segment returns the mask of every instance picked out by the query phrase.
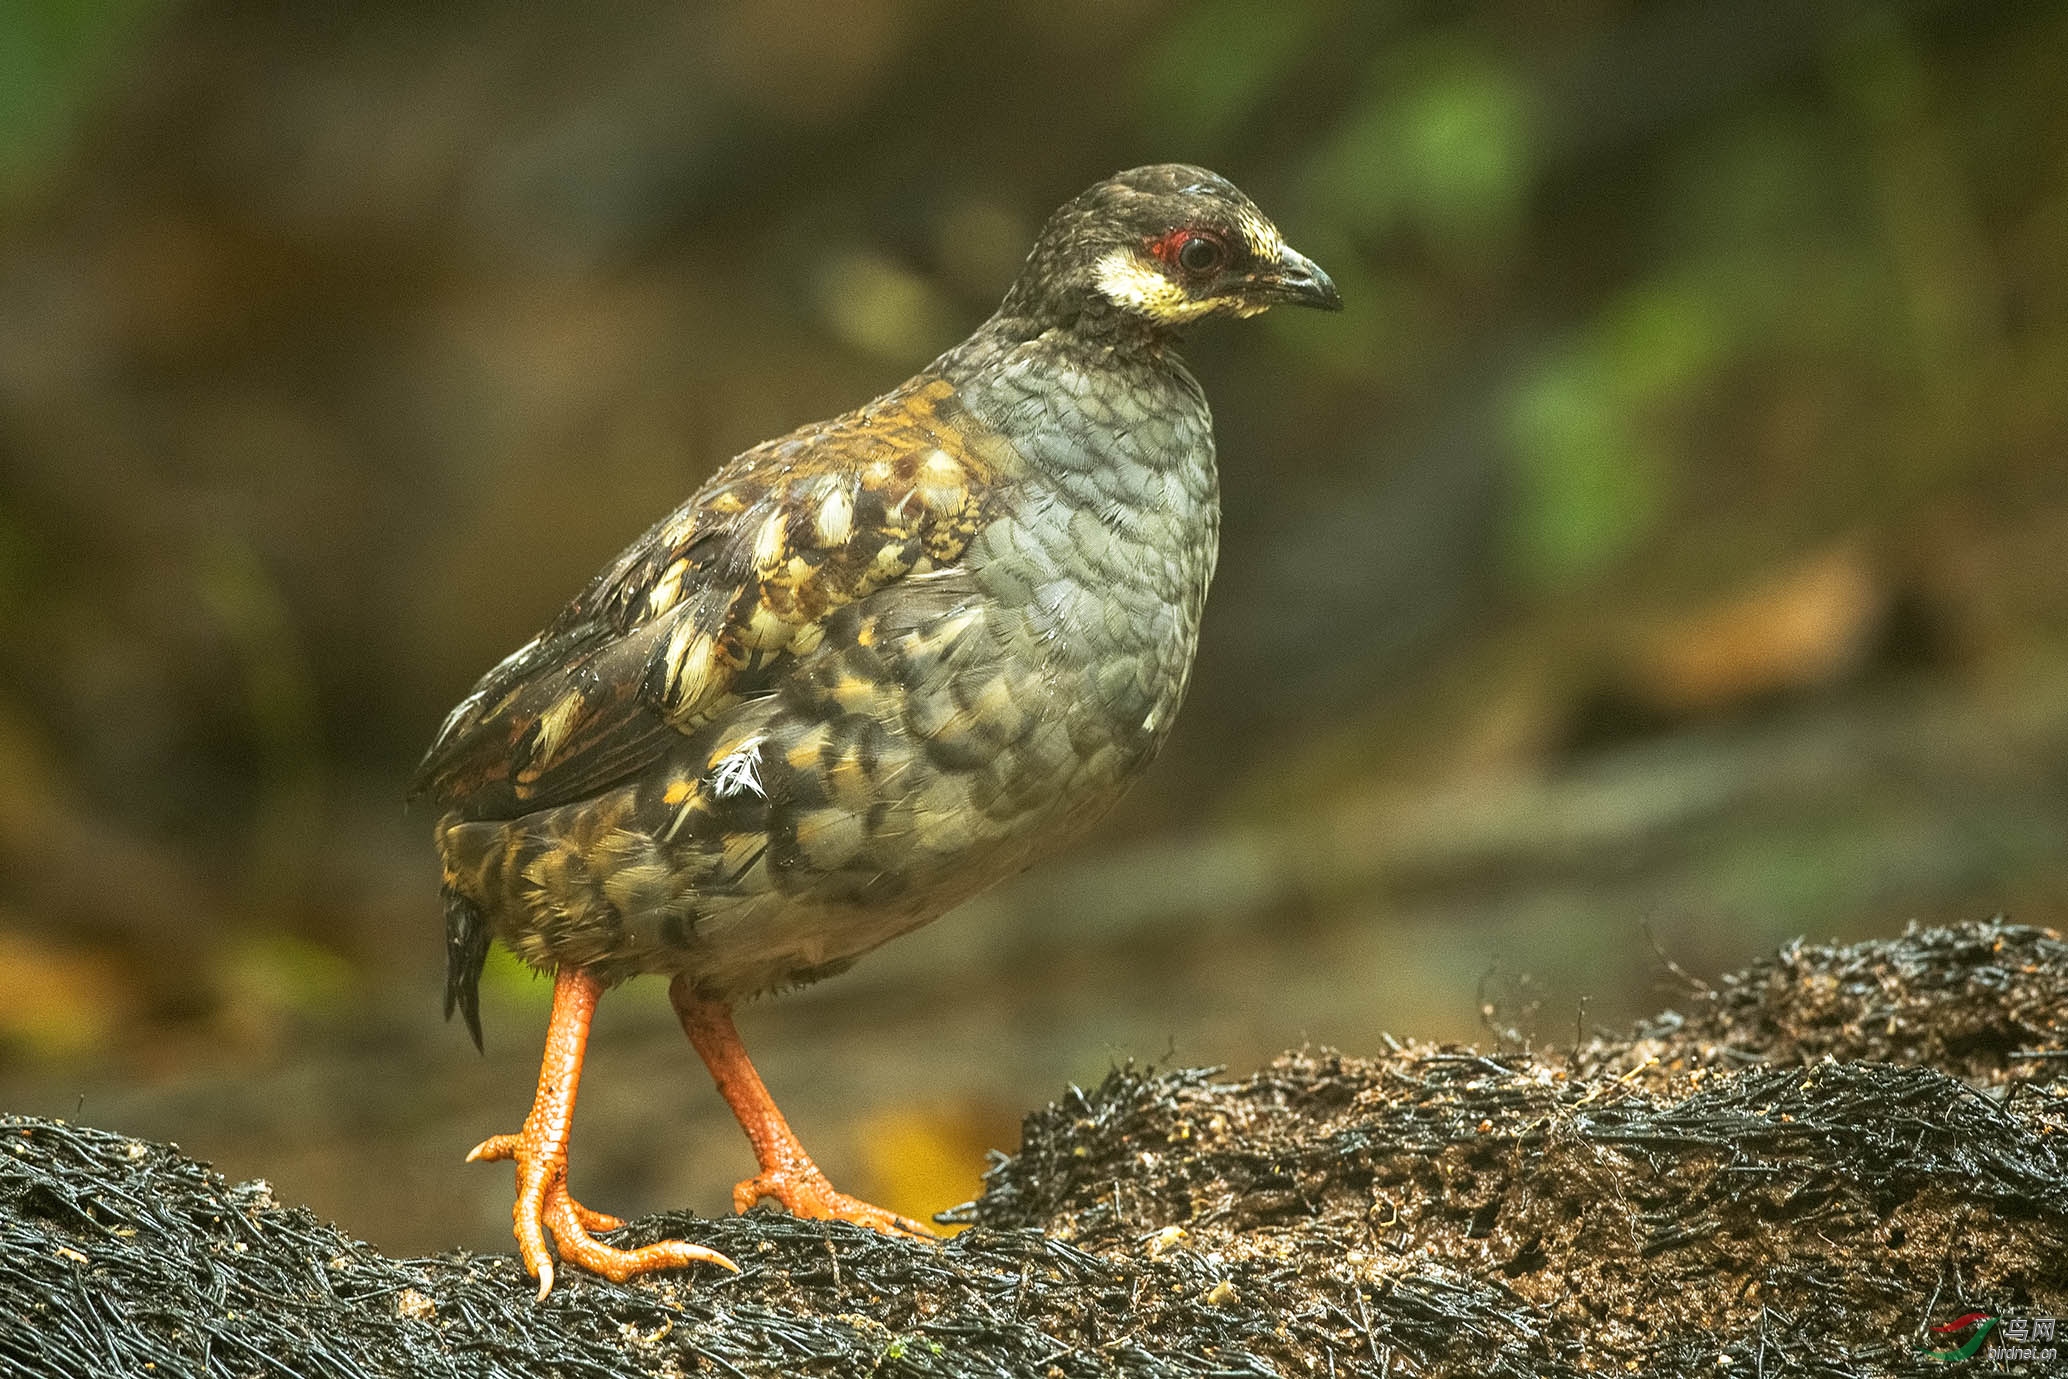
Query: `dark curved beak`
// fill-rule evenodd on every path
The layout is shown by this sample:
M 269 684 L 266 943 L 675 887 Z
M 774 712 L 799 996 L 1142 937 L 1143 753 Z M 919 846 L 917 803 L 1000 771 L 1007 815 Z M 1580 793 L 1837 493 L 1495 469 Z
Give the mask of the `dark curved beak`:
M 1288 247 L 1283 249 L 1277 265 L 1256 277 L 1253 295 L 1260 300 L 1334 311 L 1342 309 L 1341 295 L 1329 275 L 1310 259 Z

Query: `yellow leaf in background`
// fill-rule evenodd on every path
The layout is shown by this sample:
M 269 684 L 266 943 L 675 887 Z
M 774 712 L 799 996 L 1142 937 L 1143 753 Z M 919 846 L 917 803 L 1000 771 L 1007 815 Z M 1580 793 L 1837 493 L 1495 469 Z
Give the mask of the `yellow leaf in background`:
M 95 954 L 59 946 L 27 933 L 0 927 L 0 970 L 8 974 L 6 1001 L 0 1001 L 0 1055 L 19 1050 L 33 1060 L 54 1062 L 80 1058 L 104 1050 L 131 1016 L 135 996 L 116 963 Z
M 482 990 L 487 1000 L 508 1009 L 525 1012 L 544 1012 L 551 1007 L 552 983 L 500 944 L 494 944 L 490 949 L 482 974 Z
M 225 987 L 239 998 L 258 1001 L 276 1009 L 305 1012 L 337 1007 L 352 995 L 359 981 L 349 961 L 331 950 L 301 938 L 285 934 L 255 934 L 231 946 L 222 964 Z
M 248 1048 L 271 1047 L 281 1038 L 286 1023 L 293 1018 L 337 1011 L 352 997 L 359 981 L 350 961 L 326 948 L 293 935 L 253 933 L 227 946 L 215 962 L 213 975 L 223 997 L 217 1017 L 221 1030 Z
M 858 1135 L 868 1180 L 860 1195 L 898 1213 L 929 1222 L 936 1213 L 974 1198 L 980 1192 L 989 1149 L 1017 1144 L 1017 1120 L 994 1104 L 966 1102 L 955 1105 L 925 1108 L 899 1107 L 871 1115 L 860 1128 Z M 943 1234 L 960 1228 L 946 1227 Z
M 1863 545 L 1848 542 L 1814 554 L 1749 589 L 1739 591 L 1653 632 L 1632 670 L 1637 689 L 1647 701 L 1670 713 L 1709 714 L 1767 696 L 1805 691 L 1843 680 L 1867 659 L 1888 614 L 1892 595 Z

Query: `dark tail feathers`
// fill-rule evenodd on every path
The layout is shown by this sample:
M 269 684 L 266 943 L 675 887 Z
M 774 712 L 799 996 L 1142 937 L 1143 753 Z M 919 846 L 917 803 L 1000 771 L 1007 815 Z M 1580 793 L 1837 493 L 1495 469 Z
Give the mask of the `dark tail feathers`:
M 480 908 L 448 886 L 443 892 L 446 919 L 447 971 L 443 1011 L 448 1021 L 458 1008 L 478 1051 L 483 1049 L 478 999 L 479 985 L 491 938 L 489 927 Z

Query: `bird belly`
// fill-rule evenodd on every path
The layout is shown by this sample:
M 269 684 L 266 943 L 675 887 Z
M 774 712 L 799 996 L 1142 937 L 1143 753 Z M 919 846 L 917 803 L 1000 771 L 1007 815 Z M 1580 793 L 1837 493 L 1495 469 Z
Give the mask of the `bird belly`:
M 640 779 L 586 800 L 504 821 L 452 821 L 440 831 L 448 884 L 476 902 L 511 949 L 536 966 L 580 965 L 611 981 L 644 972 L 688 973 L 704 995 L 732 998 L 811 981 L 938 915 L 1066 842 L 1104 813 L 1146 762 L 1163 732 L 1143 727 L 1137 658 L 1088 659 L 1045 636 L 1024 610 L 1002 607 L 974 586 L 947 589 L 938 607 L 915 614 L 909 598 L 881 608 L 863 607 L 831 628 L 817 655 L 775 693 L 744 704 L 682 743 Z

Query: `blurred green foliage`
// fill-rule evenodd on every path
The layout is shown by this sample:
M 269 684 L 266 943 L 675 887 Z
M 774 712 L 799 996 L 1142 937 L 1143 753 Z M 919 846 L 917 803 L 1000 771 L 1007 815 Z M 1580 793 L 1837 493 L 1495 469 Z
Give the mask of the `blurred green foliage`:
M 247 916 L 294 912 L 316 940 L 385 956 L 386 910 L 335 887 L 338 869 L 427 866 L 418 823 L 394 823 L 398 784 L 442 709 L 625 541 L 734 450 L 871 394 L 955 339 L 991 305 L 1046 210 L 1107 170 L 1160 157 L 1208 162 L 1237 179 L 1344 288 L 1342 317 L 1280 313 L 1192 352 L 1222 420 L 1226 571 L 1184 727 L 1133 826 L 1199 815 L 1193 788 L 1235 800 L 1290 759 L 1331 762 L 1273 795 L 1312 802 L 1353 774 L 1580 737 L 1632 608 L 1696 605 L 1836 541 L 1868 549 L 1887 604 L 1928 602 L 1956 646 L 2047 642 L 2068 618 L 2031 559 L 2044 512 L 2068 511 L 2058 456 L 2067 440 L 2068 10 L 1879 0 L 1838 7 L 1421 5 L 1317 0 L 969 7 L 871 0 L 835 24 L 799 1 L 369 10 L 341 23 L 311 11 L 24 0 L 0 12 L 0 718 L 37 726 L 110 827 L 186 858 Z M 1471 680 L 1491 728 L 1437 732 L 1402 706 L 1504 637 L 1542 662 Z M 1774 855 L 1764 903 L 1840 907 L 1860 868 L 1825 887 Z M 1958 550 L 1977 526 L 2003 549 L 1921 574 L 1913 551 Z
M 1532 185 L 1529 96 L 1523 81 L 1496 52 L 1462 41 L 1429 40 L 1404 44 L 1374 60 L 1348 110 L 1311 157 L 1305 190 L 1316 212 L 1368 237 L 1410 228 L 1435 256 L 1471 260 L 1497 252 L 1514 232 Z
M 120 59 L 141 36 L 145 21 L 162 7 L 162 0 L 10 0 L 0 7 L 0 206 L 22 191 L 23 185 L 64 153 L 78 121 L 97 92 L 118 74 Z
M 1291 2 L 1264 10 L 1250 0 L 1208 0 L 1174 12 L 1165 27 L 1147 46 L 1137 79 L 1141 120 L 1153 137 L 1175 143 L 1217 142 L 1260 114 L 1273 90 L 1308 50 L 1322 19 L 1321 5 Z

